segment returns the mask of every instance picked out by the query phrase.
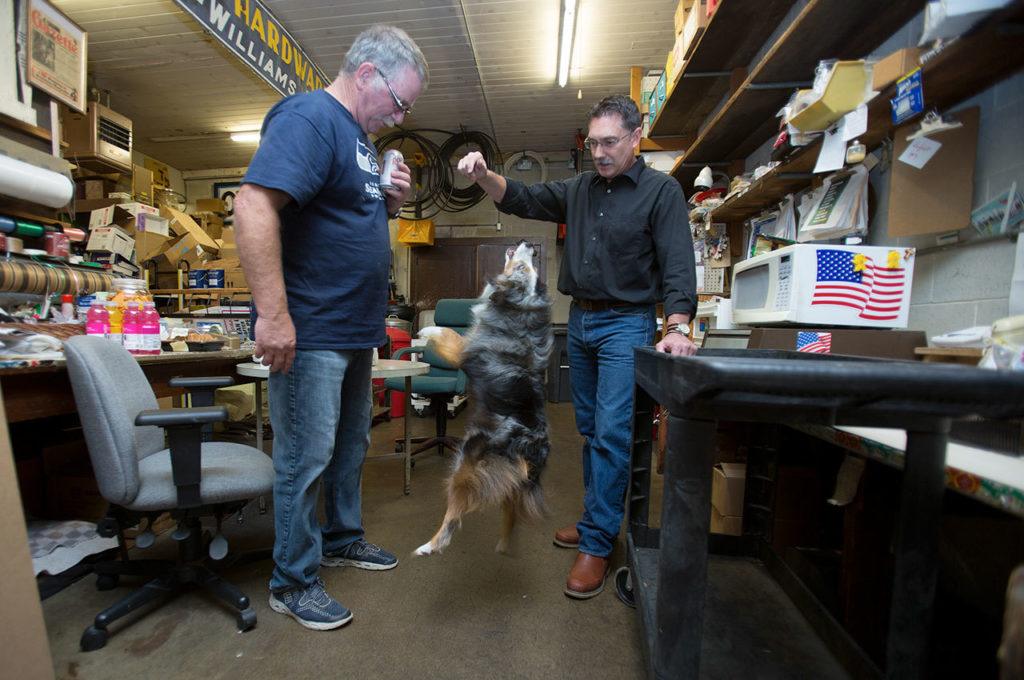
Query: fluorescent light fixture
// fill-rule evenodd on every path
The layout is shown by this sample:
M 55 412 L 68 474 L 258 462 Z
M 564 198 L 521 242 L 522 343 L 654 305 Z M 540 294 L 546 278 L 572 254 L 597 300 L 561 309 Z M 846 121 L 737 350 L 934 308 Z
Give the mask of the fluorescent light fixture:
M 230 134 L 230 140 L 237 142 L 260 142 L 260 131 L 256 130 L 250 131 L 234 132 Z
M 558 83 L 560 87 L 565 87 L 568 80 L 571 59 L 573 52 L 573 46 L 579 0 L 562 0 L 562 9 L 560 21 L 558 52 Z

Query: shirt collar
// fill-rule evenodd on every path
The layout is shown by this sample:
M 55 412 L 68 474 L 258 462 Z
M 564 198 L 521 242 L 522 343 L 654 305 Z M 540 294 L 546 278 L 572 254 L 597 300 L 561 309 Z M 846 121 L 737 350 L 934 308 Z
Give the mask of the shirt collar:
M 646 166 L 645 162 L 642 156 L 637 156 L 632 166 L 619 176 L 613 179 L 612 182 L 619 177 L 626 177 L 632 180 L 634 185 L 638 185 L 641 173 Z M 603 179 L 599 173 L 595 172 L 592 181 L 593 184 Z

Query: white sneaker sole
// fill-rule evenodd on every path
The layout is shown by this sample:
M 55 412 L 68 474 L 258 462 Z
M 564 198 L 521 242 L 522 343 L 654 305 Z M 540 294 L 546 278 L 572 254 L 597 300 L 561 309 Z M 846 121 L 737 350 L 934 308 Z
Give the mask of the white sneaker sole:
M 273 611 L 282 614 L 288 615 L 301 625 L 306 628 L 319 631 L 336 629 L 350 622 L 353 618 L 351 611 L 346 618 L 333 622 L 317 622 L 304 620 L 293 612 L 283 603 L 279 601 L 271 595 L 269 598 L 269 605 Z
M 383 565 L 375 563 L 348 559 L 347 558 L 329 557 L 324 556 L 321 560 L 321 566 L 328 567 L 354 567 L 366 570 L 380 571 L 393 569 L 398 565 L 398 561 L 388 565 Z

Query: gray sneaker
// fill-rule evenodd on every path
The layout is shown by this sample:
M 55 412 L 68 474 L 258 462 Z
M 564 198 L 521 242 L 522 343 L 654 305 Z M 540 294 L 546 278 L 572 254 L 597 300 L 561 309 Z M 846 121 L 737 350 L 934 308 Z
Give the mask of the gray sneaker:
M 398 560 L 396 556 L 377 546 L 362 539 L 359 539 L 337 552 L 326 554 L 321 558 L 321 565 L 327 567 L 351 566 L 369 570 L 388 570 L 397 566 Z
M 290 616 L 303 626 L 315 630 L 330 630 L 343 626 L 352 620 L 354 614 L 327 594 L 322 580 L 318 578 L 315 583 L 305 588 L 297 588 L 280 592 L 270 592 L 269 606 L 276 612 Z

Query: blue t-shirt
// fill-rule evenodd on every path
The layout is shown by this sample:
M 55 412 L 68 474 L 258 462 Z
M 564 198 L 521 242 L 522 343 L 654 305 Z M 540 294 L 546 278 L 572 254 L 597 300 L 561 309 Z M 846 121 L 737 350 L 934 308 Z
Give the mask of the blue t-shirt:
M 376 151 L 349 111 L 325 90 L 283 98 L 267 113 L 261 133 L 261 141 L 242 182 L 283 191 L 294 200 L 280 211 L 283 271 L 289 310 L 296 329 L 296 346 L 300 349 L 363 349 L 381 346 L 386 341 L 385 318 L 391 253 L 385 199 L 379 187 L 379 172 Z

